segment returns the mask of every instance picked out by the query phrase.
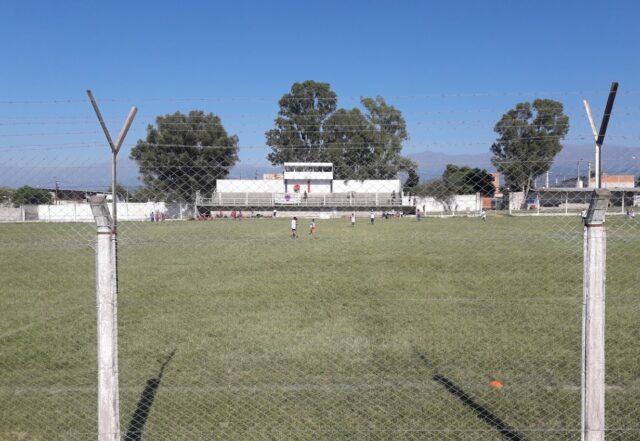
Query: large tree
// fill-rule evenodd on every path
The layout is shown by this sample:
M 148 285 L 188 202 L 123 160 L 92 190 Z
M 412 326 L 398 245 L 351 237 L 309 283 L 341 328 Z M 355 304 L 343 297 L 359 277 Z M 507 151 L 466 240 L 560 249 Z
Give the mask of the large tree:
M 451 211 L 455 202 L 455 196 L 459 195 L 474 194 L 479 193 L 483 196 L 489 197 L 494 195 L 495 187 L 493 183 L 493 176 L 483 169 L 447 164 L 442 176 L 423 185 L 416 187 L 415 192 L 419 195 L 432 197 L 443 204 L 445 211 Z
M 290 93 L 285 94 L 279 102 L 280 110 L 273 129 L 266 133 L 267 143 L 273 151 L 267 156 L 273 165 L 280 165 L 286 162 L 306 162 L 331 161 L 334 165 L 334 177 L 338 179 L 387 179 L 396 177 L 399 171 L 407 171 L 416 166 L 412 161 L 401 156 L 402 143 L 408 138 L 405 121 L 400 111 L 385 102 L 381 97 L 360 99 L 364 112 L 359 109 L 337 109 L 337 97 L 328 84 L 311 81 L 293 84 Z
M 403 144 L 408 138 L 405 121 L 400 111 L 385 102 L 382 97 L 364 98 L 360 101 L 367 112 L 366 116 L 372 126 L 374 142 L 369 146 L 373 157 L 368 166 L 370 170 L 369 177 L 375 179 L 388 179 L 395 178 L 400 171 L 406 171 L 417 166 L 413 161 L 401 155 Z
M 494 177 L 483 169 L 477 168 L 473 168 L 466 166 L 457 166 L 452 164 L 448 164 L 443 174 L 442 179 L 447 182 L 454 193 L 462 195 L 467 194 L 474 194 L 479 193 L 483 196 L 490 197 L 495 193 L 495 187 L 493 183 Z
M 28 186 L 23 186 L 18 188 L 13 192 L 12 199 L 13 203 L 17 206 L 24 205 L 28 205 L 51 204 L 53 199 L 51 193 L 47 190 L 35 188 Z
M 525 206 L 529 192 L 536 178 L 547 172 L 550 168 L 556 155 L 561 151 L 562 147 L 560 140 L 564 138 L 569 129 L 569 118 L 563 113 L 563 105 L 559 102 L 549 99 L 536 99 L 532 104 L 528 102 L 520 103 L 503 115 L 493 129 L 499 136 L 490 149 L 493 154 L 492 162 L 499 172 L 503 173 L 506 186 L 511 191 L 521 191 L 523 195 L 523 206 Z
M 339 179 L 365 179 L 372 176 L 372 165 L 375 159 L 373 151 L 371 147 L 375 141 L 374 129 L 365 115 L 359 109 L 355 108 L 350 110 L 339 109 L 328 118 L 323 127 L 323 133 L 329 160 L 334 164 L 334 178 Z
M 414 192 L 415 194 L 415 189 L 419 184 L 420 181 L 419 176 L 416 171 L 415 168 L 411 168 L 407 171 L 408 175 L 403 187 L 405 192 Z
M 5 206 L 9 206 L 13 204 L 13 196 L 15 191 L 12 189 L 5 187 L 0 187 L 0 207 Z
M 218 116 L 198 110 L 194 110 L 185 115 L 179 112 L 157 117 L 156 126 L 148 125 L 146 138 L 139 140 L 129 156 L 138 163 L 144 186 L 144 195 L 153 200 L 180 201 L 193 201 L 198 190 L 206 194 L 213 192 L 217 179 L 225 178 L 238 160 L 238 136 L 228 135 Z
M 274 165 L 280 165 L 285 162 L 306 161 L 327 161 L 327 152 L 324 148 L 324 140 L 322 132 L 323 124 L 330 114 L 335 111 L 337 103 L 337 96 L 331 89 L 329 84 L 312 81 L 306 81 L 302 83 L 294 83 L 290 93 L 285 94 L 279 101 L 280 110 L 275 121 L 275 128 L 266 132 L 267 143 L 272 149 L 267 158 Z

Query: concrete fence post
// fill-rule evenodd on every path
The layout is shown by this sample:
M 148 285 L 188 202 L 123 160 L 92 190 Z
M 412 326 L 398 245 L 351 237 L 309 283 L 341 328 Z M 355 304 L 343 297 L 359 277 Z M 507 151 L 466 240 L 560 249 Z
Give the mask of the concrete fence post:
M 118 388 L 117 343 L 117 278 L 115 237 L 116 233 L 111 215 L 108 208 L 105 196 L 91 196 L 90 201 L 91 210 L 97 226 L 96 257 L 97 344 L 98 396 L 98 441 L 119 441 L 120 436 Z
M 582 347 L 582 441 L 604 441 L 605 437 L 605 298 L 606 276 L 606 233 L 604 225 L 606 211 L 611 195 L 608 190 L 598 189 L 592 193 L 590 204 L 585 217 L 584 240 Z

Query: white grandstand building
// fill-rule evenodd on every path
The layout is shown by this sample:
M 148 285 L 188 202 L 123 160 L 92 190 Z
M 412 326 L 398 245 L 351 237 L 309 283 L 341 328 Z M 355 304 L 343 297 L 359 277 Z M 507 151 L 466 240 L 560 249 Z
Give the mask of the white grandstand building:
M 333 163 L 295 162 L 284 163 L 283 173 L 264 175 L 263 179 L 246 180 L 240 179 L 220 179 L 216 181 L 216 191 L 212 194 L 197 194 L 196 206 L 213 209 L 232 208 L 262 210 L 281 208 L 285 210 L 312 209 L 320 211 L 324 209 L 360 210 L 367 209 L 386 209 L 402 206 L 402 192 L 400 179 L 378 180 L 348 180 L 334 179 Z

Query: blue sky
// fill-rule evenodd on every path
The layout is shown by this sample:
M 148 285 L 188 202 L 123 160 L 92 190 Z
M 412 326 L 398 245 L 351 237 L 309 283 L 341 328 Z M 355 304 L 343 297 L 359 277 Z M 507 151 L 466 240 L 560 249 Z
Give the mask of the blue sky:
M 128 150 L 156 115 L 199 108 L 220 115 L 227 130 L 240 136 L 241 158 L 246 165 L 265 161 L 264 132 L 271 128 L 277 112 L 277 100 L 294 82 L 311 79 L 330 83 L 342 107 L 357 107 L 359 97 L 381 95 L 405 114 L 411 138 L 405 148 L 406 154 L 426 150 L 454 153 L 486 152 L 493 137 L 492 126 L 504 112 L 518 102 L 543 97 L 561 100 L 573 122 L 567 143 L 590 143 L 590 132 L 580 101 L 589 99 L 599 122 L 611 80 L 620 81 L 620 91 L 610 129 L 610 142 L 631 146 L 640 145 L 640 25 L 640 1 L 547 1 L 525 2 L 501 1 L 385 1 L 260 2 L 64 1 L 11 1 L 0 16 L 0 43 L 5 60 L 0 73 L 0 149 L 43 158 L 44 153 L 25 153 L 29 146 L 49 146 L 57 155 L 86 161 L 107 157 L 103 147 L 67 148 L 70 144 L 99 144 L 105 142 L 84 95 L 87 88 L 94 90 L 113 132 L 117 132 L 131 105 L 139 106 L 139 114 L 124 150 Z

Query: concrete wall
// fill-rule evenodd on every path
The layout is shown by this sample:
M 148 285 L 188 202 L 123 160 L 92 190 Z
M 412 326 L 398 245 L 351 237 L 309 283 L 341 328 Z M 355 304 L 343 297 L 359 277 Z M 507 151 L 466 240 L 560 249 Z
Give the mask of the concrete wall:
M 27 206 L 16 208 L 0 208 L 0 222 L 39 221 L 44 222 L 94 222 L 89 203 L 68 203 L 59 205 L 47 205 Z M 118 203 L 118 220 L 123 221 L 150 221 L 151 213 L 159 212 L 163 214 L 165 219 L 189 219 L 194 217 L 193 206 L 182 204 L 169 204 L 162 202 L 149 202 L 145 203 Z M 111 210 L 111 203 L 107 205 Z
M 284 181 L 280 180 L 252 180 L 230 179 L 220 179 L 216 181 L 216 192 L 230 192 L 269 193 L 282 193 L 285 191 L 284 186 Z M 211 197 L 208 195 L 201 195 L 204 197 Z
M 341 219 L 339 218 L 349 219 L 352 211 L 360 221 L 364 220 L 369 221 L 370 211 L 331 210 L 315 211 L 311 210 L 307 211 L 303 211 L 277 210 L 276 219 L 289 219 L 295 216 L 301 219 Z M 209 215 L 213 218 L 221 214 L 230 218 L 232 211 L 235 211 L 238 217 L 241 211 L 243 219 L 252 217 L 254 218 L 259 215 L 265 218 L 273 218 L 273 211 L 257 210 L 233 210 L 226 209 L 224 210 L 211 210 Z M 383 212 L 376 210 L 374 212 L 377 219 L 381 219 Z
M 24 212 L 22 207 L 15 208 L 13 207 L 0 207 L 0 222 L 19 222 L 24 220 Z
M 391 193 L 395 191 L 399 196 L 401 191 L 400 180 L 365 180 L 361 181 L 357 180 L 333 180 L 333 192 L 340 193 L 356 192 L 363 193 Z
M 478 213 L 482 208 L 482 197 L 478 194 L 473 195 L 457 195 L 452 198 L 450 206 L 451 213 L 465 213 L 469 212 L 474 213 Z M 427 214 L 432 213 L 440 213 L 448 211 L 446 205 L 432 197 L 414 197 L 411 204 L 413 205 L 418 209 Z
M 311 180 L 311 193 L 328 193 L 332 190 L 335 193 L 346 193 L 350 192 L 365 193 L 391 193 L 395 191 L 398 195 L 401 191 L 400 180 L 332 180 Z M 272 180 L 251 180 L 229 179 L 221 179 L 216 181 L 216 191 L 222 193 L 226 192 L 273 193 L 285 193 L 285 188 L 284 181 Z M 294 192 L 293 188 L 295 184 L 300 184 L 300 194 L 307 190 L 307 180 L 299 180 L 291 179 L 287 181 L 287 188 L 286 192 L 290 193 Z M 204 197 L 210 197 L 207 195 L 201 195 Z

